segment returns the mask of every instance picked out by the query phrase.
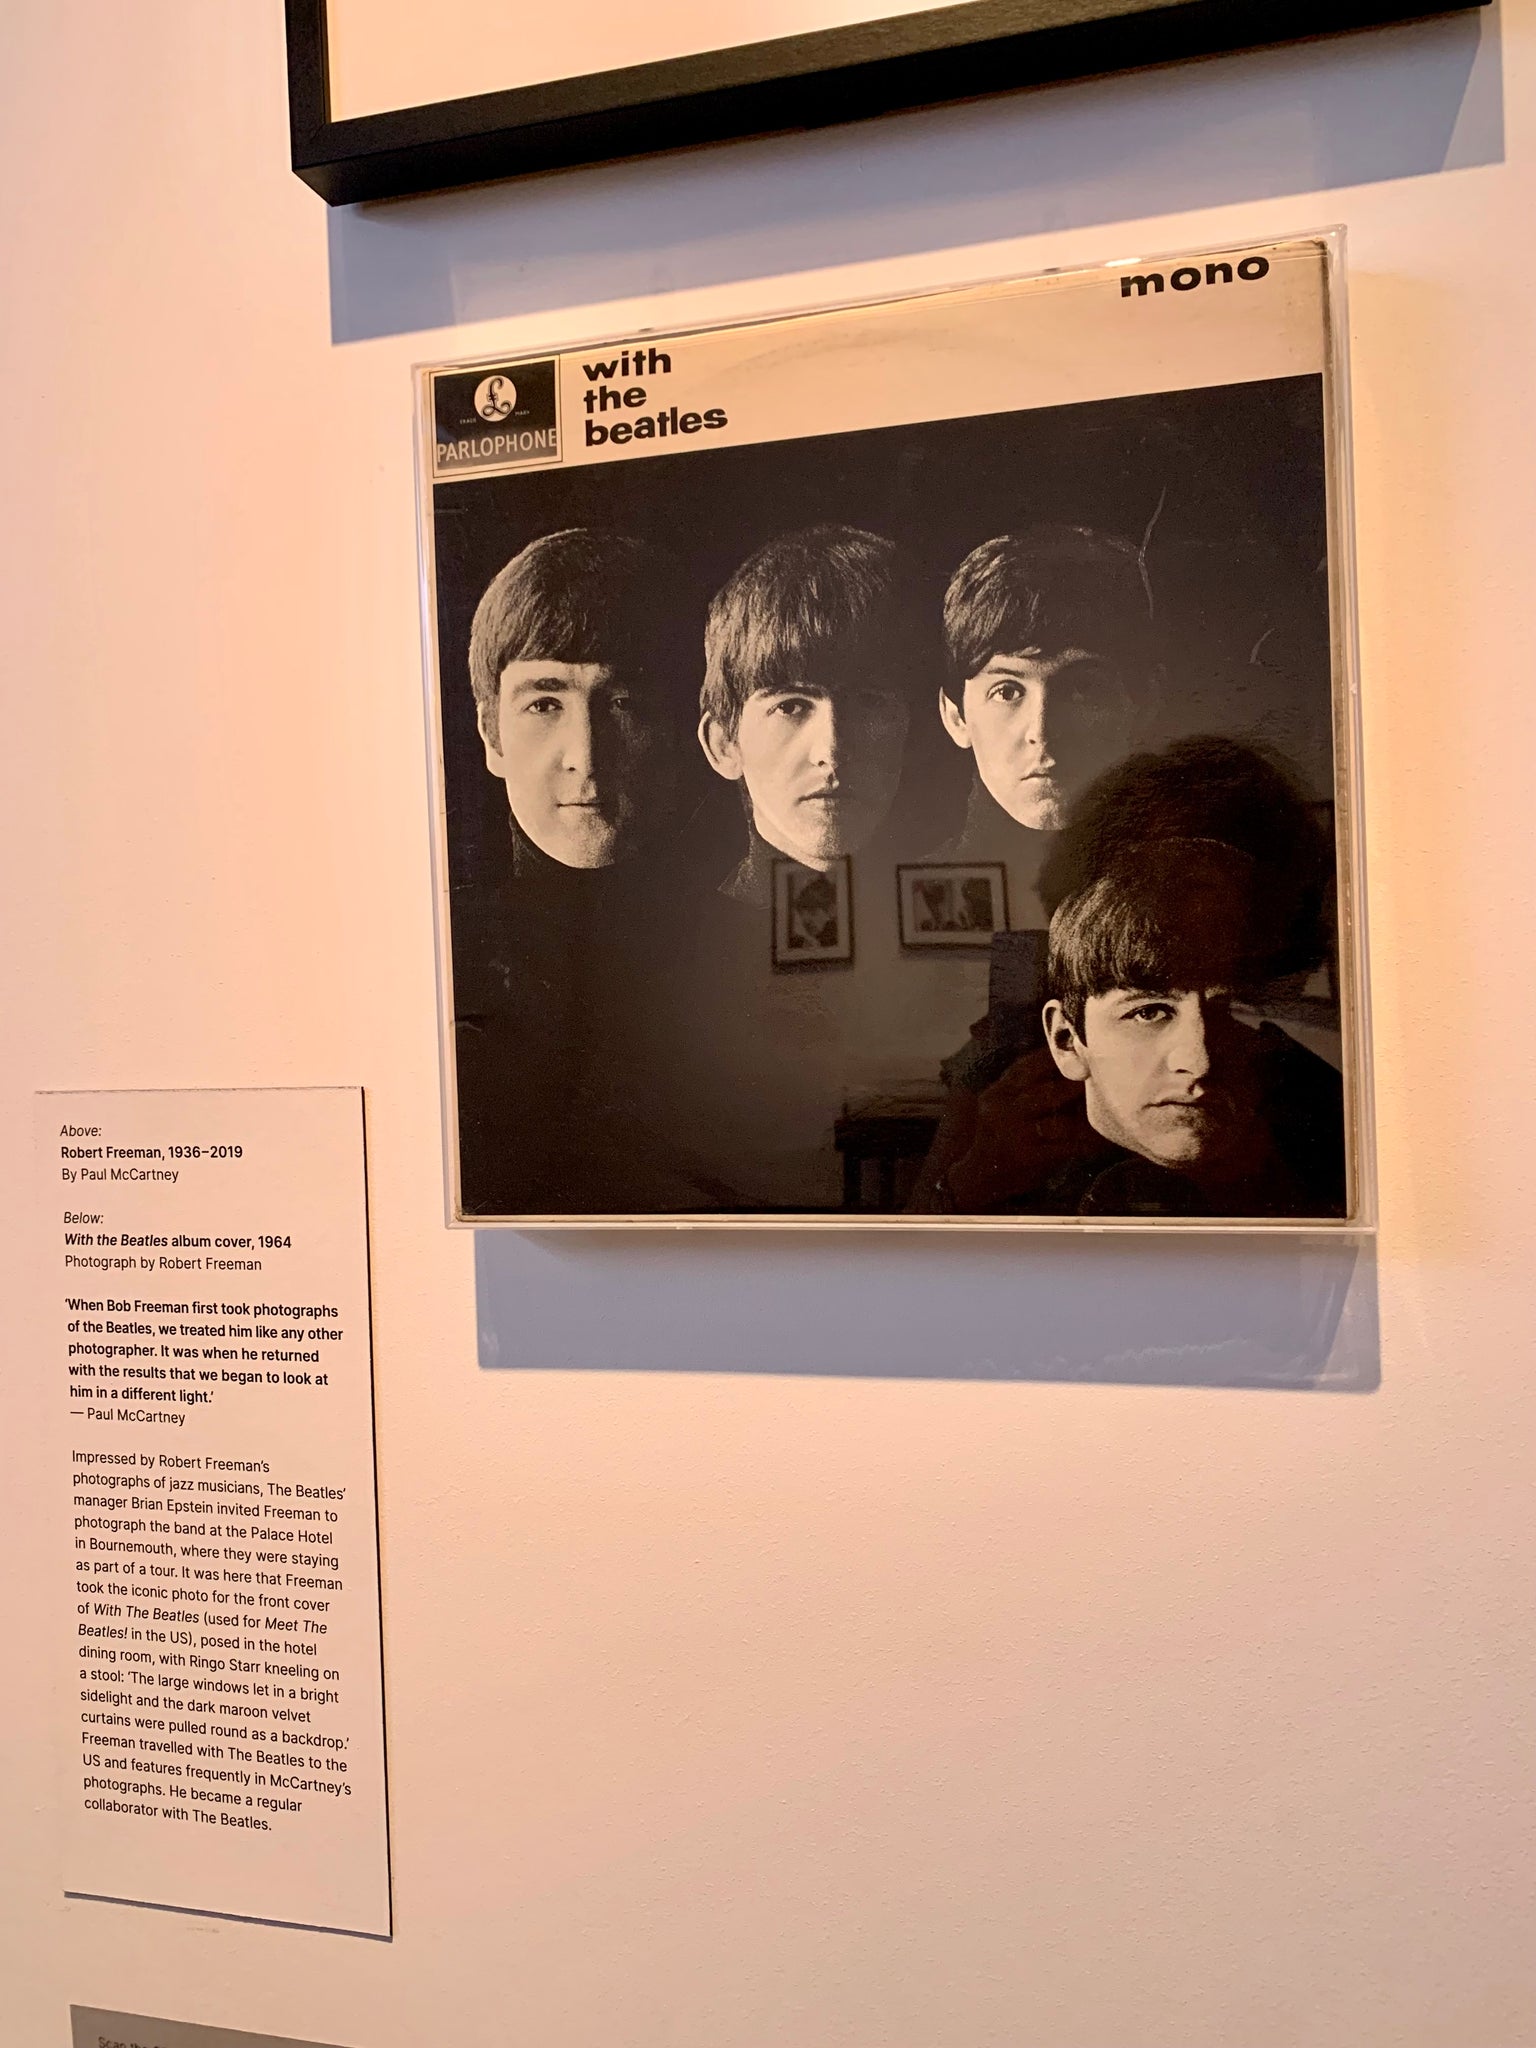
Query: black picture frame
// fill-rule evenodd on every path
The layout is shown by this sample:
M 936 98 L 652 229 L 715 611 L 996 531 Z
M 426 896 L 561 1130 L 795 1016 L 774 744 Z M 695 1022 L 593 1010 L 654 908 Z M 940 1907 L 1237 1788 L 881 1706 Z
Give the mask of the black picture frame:
M 1452 0 L 1437 7 L 1398 0 L 967 0 L 910 14 L 345 120 L 330 118 L 326 0 L 286 0 L 292 168 L 332 206 L 385 199 L 776 131 L 807 129 L 1024 87 L 1464 11 L 1490 0 Z
M 851 856 L 843 855 L 822 871 L 788 859 L 774 859 L 771 870 L 771 965 L 776 973 L 851 967 L 854 963 L 853 881 Z M 792 890 L 796 883 L 830 884 L 833 895 L 831 938 L 795 937 L 790 918 Z
M 989 949 L 995 936 L 1010 931 L 1006 863 L 993 861 L 957 861 L 901 863 L 896 866 L 898 935 L 903 951 L 943 953 L 947 951 Z M 914 899 L 923 877 L 954 886 L 967 879 L 985 876 L 990 882 L 991 923 L 984 927 L 923 930 L 917 922 Z

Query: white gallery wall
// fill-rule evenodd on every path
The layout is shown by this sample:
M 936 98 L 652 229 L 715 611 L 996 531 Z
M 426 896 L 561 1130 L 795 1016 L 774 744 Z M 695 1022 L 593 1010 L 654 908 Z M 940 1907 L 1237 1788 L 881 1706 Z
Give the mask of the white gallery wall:
M 64 2048 L 70 2001 L 370 2048 L 832 2048 L 1519 2048 L 1533 2042 L 1533 1165 L 1536 471 L 1536 0 L 1347 40 L 334 216 L 289 172 L 278 0 L 11 0 L 0 20 L 0 388 L 7 394 L 0 523 L 5 1025 L 0 1530 L 0 2042 Z M 1349 228 L 1381 1240 L 1343 1271 L 1344 1315 L 1264 1381 L 1275 1325 L 1318 1275 L 1244 1246 L 1069 1247 L 668 1236 L 480 1239 L 444 1230 L 412 459 L 411 364 L 1343 223 Z M 38 1314 L 31 1090 L 319 1082 L 367 1088 L 396 1939 L 388 1943 L 62 1899 L 59 1851 L 60 1420 Z M 1144 1334 L 1173 1296 L 1213 1305 L 1164 1345 Z

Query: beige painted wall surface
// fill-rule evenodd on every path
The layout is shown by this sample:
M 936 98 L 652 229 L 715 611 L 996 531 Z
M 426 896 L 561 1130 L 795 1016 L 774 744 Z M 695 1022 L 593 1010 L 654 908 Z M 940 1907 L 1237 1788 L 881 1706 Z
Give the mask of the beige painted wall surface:
M 69 2001 L 376 2048 L 832 2048 L 1525 2048 L 1536 2041 L 1532 1915 L 1532 1092 L 1533 430 L 1536 0 L 1481 18 L 1481 52 L 1444 26 L 1146 79 L 329 219 L 287 168 L 281 11 L 274 0 L 12 0 L 0 29 L 0 383 L 7 397 L 0 535 L 5 1012 L 0 1859 L 0 2041 L 64 2048 Z M 1350 227 L 1381 1194 L 1379 1389 L 1352 1393 L 971 1380 L 732 1373 L 726 1346 L 667 1372 L 484 1372 L 477 1367 L 472 1238 L 443 1231 L 408 372 L 411 362 L 1343 221 Z M 387 1945 L 61 1899 L 55 1787 L 58 1443 L 33 1312 L 27 1098 L 33 1088 L 359 1081 L 369 1090 L 381 1487 L 398 1937 Z M 1430 79 L 1438 137 L 1391 92 L 1368 133 L 1374 65 Z

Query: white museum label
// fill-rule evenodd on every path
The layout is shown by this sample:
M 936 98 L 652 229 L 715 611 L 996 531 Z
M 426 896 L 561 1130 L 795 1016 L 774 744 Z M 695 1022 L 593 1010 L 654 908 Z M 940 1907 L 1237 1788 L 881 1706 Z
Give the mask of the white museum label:
M 363 1118 L 359 1089 L 288 1089 L 56 1093 L 38 1097 L 44 1219 L 55 1244 L 52 1371 L 67 1414 L 72 1611 L 66 1740 L 66 1889 L 71 1893 L 387 1937 L 390 1920 Z

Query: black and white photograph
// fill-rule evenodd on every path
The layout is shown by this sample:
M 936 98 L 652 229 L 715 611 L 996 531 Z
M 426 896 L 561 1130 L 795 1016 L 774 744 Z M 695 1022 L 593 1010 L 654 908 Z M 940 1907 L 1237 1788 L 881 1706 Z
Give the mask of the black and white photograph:
M 853 957 L 851 858 L 844 855 L 823 868 L 780 859 L 773 862 L 772 956 L 775 967 L 788 970 L 803 966 L 851 964 Z
M 450 1214 L 459 1222 L 666 1219 L 901 1223 L 1118 1221 L 1133 1227 L 1344 1226 L 1364 1214 L 1369 1150 L 1355 871 L 1346 461 L 1327 307 L 1336 249 L 1321 237 L 709 330 L 425 372 L 421 381 Z M 491 376 L 537 402 L 496 422 L 474 398 Z M 849 1161 L 883 1159 L 874 1206 Z
M 1006 902 L 1006 867 L 1001 863 L 970 864 L 924 863 L 897 867 L 898 911 L 901 943 L 907 947 L 989 946 L 994 935 L 1008 929 Z

